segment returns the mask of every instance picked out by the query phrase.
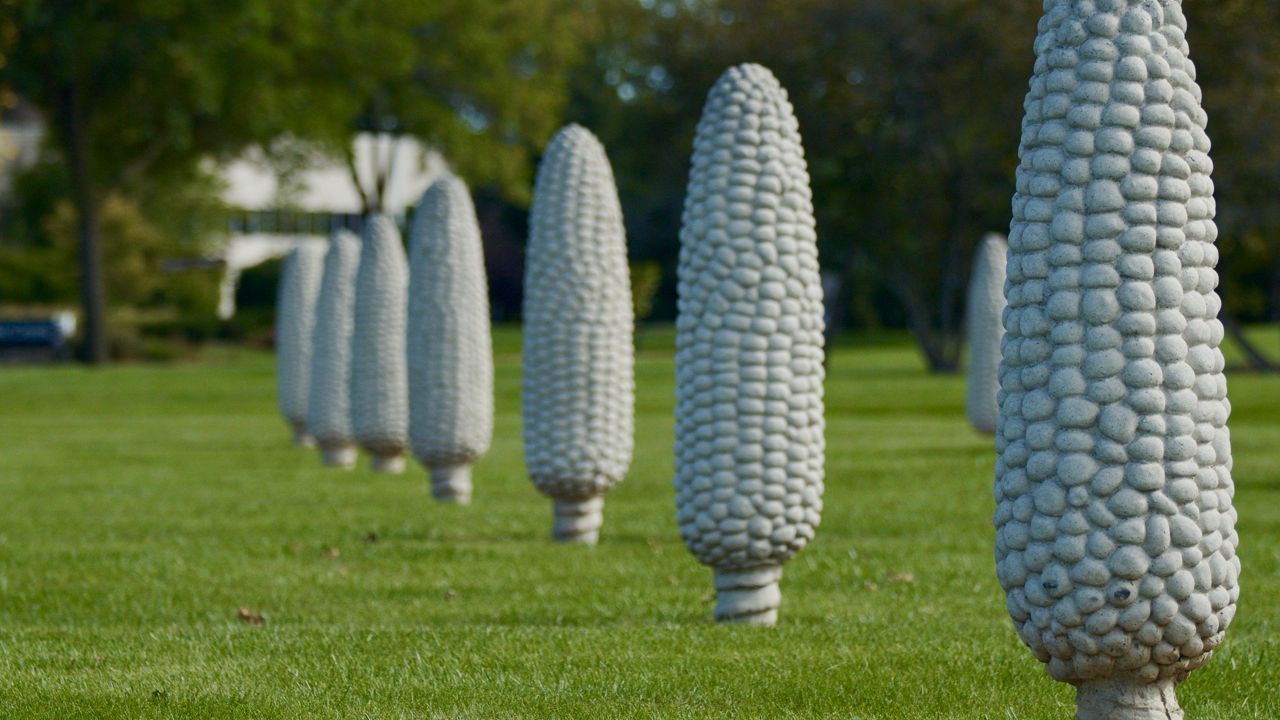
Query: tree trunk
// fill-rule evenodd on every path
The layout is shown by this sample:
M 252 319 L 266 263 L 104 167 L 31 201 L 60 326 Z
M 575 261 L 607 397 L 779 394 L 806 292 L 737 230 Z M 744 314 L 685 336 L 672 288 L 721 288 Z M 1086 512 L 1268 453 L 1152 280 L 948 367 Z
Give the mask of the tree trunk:
M 366 187 L 363 181 L 355 152 L 355 137 L 349 145 L 345 157 L 348 173 L 361 201 L 364 216 L 396 209 L 386 207 L 386 197 L 395 167 L 395 162 L 400 136 L 395 134 L 387 134 L 385 140 L 382 133 L 370 133 L 368 138 L 370 173 L 370 186 Z
M 938 326 L 941 337 L 941 363 L 931 368 L 936 372 L 944 371 L 951 372 L 958 370 L 963 343 L 963 333 L 962 328 L 963 314 L 960 310 L 965 294 L 967 276 L 972 264 L 972 252 L 974 245 L 963 240 L 967 235 L 965 219 L 969 214 L 969 205 L 965 202 L 967 183 L 963 172 L 958 165 L 949 172 L 947 182 L 950 212 L 949 229 L 946 244 L 946 259 L 944 263 L 938 302 Z
M 394 170 L 399 140 L 399 136 L 389 133 L 387 137 L 387 152 L 385 160 L 378 151 L 382 138 L 381 133 L 375 137 L 372 155 L 376 166 L 374 170 L 375 190 L 379 211 L 395 211 L 400 208 L 388 208 L 386 200 L 387 188 Z
M 97 206 L 94 194 L 85 127 L 87 119 L 80 90 L 71 82 L 63 88 L 61 108 L 72 190 L 72 200 L 77 212 L 78 256 L 80 268 L 80 291 L 83 316 L 84 339 L 81 357 L 90 364 L 100 364 L 108 361 L 108 347 L 106 331 L 106 313 L 107 305 L 104 268 L 97 223 Z
M 354 138 L 348 145 L 344 158 L 351 181 L 360 199 L 362 212 L 361 217 L 367 217 L 372 211 L 370 199 L 362 184 L 360 174 L 356 162 L 354 146 Z
M 939 330 L 933 326 L 928 307 L 915 287 L 913 279 L 902 269 L 894 269 L 890 275 L 890 287 L 903 305 L 911 332 L 924 356 L 931 372 L 938 373 L 951 373 L 958 370 L 958 343 L 954 334 L 949 334 L 945 329 Z
M 941 360 L 937 365 L 930 365 L 933 372 L 953 372 L 958 370 L 962 343 L 960 339 L 963 335 L 961 328 L 963 315 L 959 310 L 964 293 L 964 274 L 969 264 L 963 260 L 962 243 L 953 237 L 950 242 L 946 264 L 944 270 L 939 299 L 939 327 Z

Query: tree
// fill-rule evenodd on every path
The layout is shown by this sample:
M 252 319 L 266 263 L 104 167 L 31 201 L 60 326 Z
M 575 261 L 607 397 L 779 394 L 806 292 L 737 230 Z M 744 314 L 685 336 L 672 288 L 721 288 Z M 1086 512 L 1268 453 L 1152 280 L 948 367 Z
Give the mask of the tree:
M 618 162 L 628 200 L 670 218 L 670 200 L 661 188 L 675 182 L 671 153 L 658 151 L 648 140 L 670 147 L 688 143 L 701 99 L 721 68 L 747 60 L 770 66 L 790 93 L 808 153 L 824 266 L 842 277 L 839 295 L 828 300 L 839 310 L 851 305 L 857 294 L 883 289 L 892 295 L 933 370 L 954 370 L 959 360 L 962 297 L 972 249 L 986 232 L 1007 228 L 1021 110 L 1037 13 L 1029 4 L 944 0 L 903 3 L 886 0 L 797 0 L 785 4 L 766 0 L 729 0 L 708 4 L 656 3 L 642 31 L 629 36 L 624 52 L 598 55 L 598 63 L 628 109 L 610 137 L 622 148 Z M 633 176 L 647 178 L 648 188 L 628 184 Z M 645 132 L 636 127 L 642 123 L 663 132 Z
M 1252 369 L 1276 371 L 1277 365 L 1245 336 L 1238 318 L 1280 321 L 1280 189 L 1280 135 L 1274 132 L 1274 118 L 1280 114 L 1280 11 L 1278 4 L 1243 0 L 1226 0 L 1212 4 L 1190 3 L 1184 7 L 1188 18 L 1188 37 L 1204 96 L 1203 105 L 1209 117 L 1208 133 L 1213 142 L 1215 195 L 1218 211 L 1220 258 L 1218 271 L 1222 279 L 1223 318 L 1227 331 L 1243 350 Z
M 201 159 L 228 157 L 251 145 L 294 152 L 300 143 L 347 160 L 367 211 L 383 209 L 399 138 L 411 134 L 446 153 L 454 167 L 476 181 L 496 183 L 510 199 L 527 200 L 531 158 L 559 124 L 568 90 L 564 77 L 593 26 L 593 4 L 561 0 L 435 0 L 231 0 L 215 3 L 186 0 L 65 1 L 3 0 L 0 23 L 0 88 L 9 88 L 37 105 L 51 124 L 53 149 L 66 167 L 78 242 L 79 287 L 84 316 L 86 358 L 95 362 L 106 359 L 106 300 L 98 208 L 107 196 L 154 196 L 174 183 L 192 180 Z M 375 132 L 383 150 L 365 174 L 355 168 L 350 145 L 356 132 Z
M 568 95 L 567 74 L 578 59 L 584 39 L 593 31 L 593 4 L 566 0 L 378 0 L 329 0 L 313 4 L 319 22 L 306 57 L 300 60 L 294 82 L 305 91 L 310 109 L 290 130 L 334 156 L 344 158 L 367 212 L 403 210 L 386 207 L 387 188 L 401 138 L 412 136 L 444 152 L 453 168 L 472 183 L 495 183 L 513 200 L 528 201 L 531 160 L 561 122 Z M 357 168 L 351 142 L 357 132 L 373 133 L 379 141 L 372 168 Z
M 106 312 L 107 294 L 99 229 L 99 208 L 106 197 L 138 187 L 145 179 L 160 188 L 165 177 L 189 177 L 197 160 L 211 154 L 228 153 L 277 133 L 287 109 L 303 107 L 283 80 L 292 66 L 294 33 L 307 28 L 308 4 L 303 0 L 232 0 L 210 4 L 193 0 L 116 0 L 112 2 L 17 0 L 10 9 L 13 37 L 6 64 L 0 67 L 0 82 L 37 105 L 49 121 L 52 143 L 67 167 L 78 241 L 79 283 L 85 333 L 83 355 L 90 362 L 103 362 L 107 356 Z
M 838 294 L 828 298 L 838 324 L 848 311 L 865 325 L 883 320 L 909 327 L 931 369 L 952 370 L 960 360 L 962 299 L 973 248 L 985 233 L 1008 228 L 1023 102 L 1034 59 L 1032 44 L 1041 7 L 1035 3 L 981 0 L 727 0 L 696 2 L 618 0 L 606 7 L 614 16 L 575 79 L 574 117 L 597 129 L 616 166 L 635 259 L 656 259 L 673 268 L 682 184 L 689 168 L 676 148 L 688 148 L 706 91 L 723 68 L 747 60 L 770 66 L 791 94 L 808 154 L 824 269 L 841 277 Z M 1200 69 L 1214 150 L 1226 303 L 1231 312 L 1261 320 L 1264 307 L 1280 314 L 1280 206 L 1274 188 L 1280 185 L 1280 138 L 1268 125 L 1280 110 L 1280 10 L 1275 3 L 1229 0 L 1219 3 L 1188 3 L 1189 35 Z M 1273 298 L 1257 291 L 1270 281 Z

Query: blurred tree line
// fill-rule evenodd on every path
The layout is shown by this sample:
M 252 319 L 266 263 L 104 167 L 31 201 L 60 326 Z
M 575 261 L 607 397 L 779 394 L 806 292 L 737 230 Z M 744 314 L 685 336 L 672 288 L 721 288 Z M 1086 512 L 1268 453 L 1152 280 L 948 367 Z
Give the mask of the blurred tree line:
M 0 0 L 0 85 L 9 101 L 19 97 L 40 109 L 50 132 L 45 160 L 18 182 L 16 202 L 0 230 L 0 302 L 66 302 L 69 276 L 81 301 L 85 358 L 95 363 L 109 356 L 108 309 L 177 308 L 171 282 L 159 281 L 162 255 L 199 255 L 221 229 L 197 221 L 218 212 L 217 165 L 256 145 L 287 166 L 325 157 L 345 160 L 367 211 L 386 210 L 384 196 L 399 138 L 412 135 L 444 151 L 453 167 L 474 183 L 491 184 L 516 203 L 527 203 L 533 157 L 563 117 L 569 69 L 577 64 L 595 19 L 591 4 L 564 0 L 265 0 L 59 0 Z M 377 135 L 381 151 L 371 167 L 355 168 L 351 141 L 360 132 Z M 208 278 L 209 319 L 216 297 Z M 203 312 L 205 308 L 177 307 L 180 313 Z
M 251 144 L 286 156 L 299 146 L 318 157 L 348 158 L 354 132 L 378 132 L 389 145 L 409 134 L 436 146 L 475 189 L 487 246 L 496 309 L 518 307 L 523 226 L 536 154 L 558 126 L 573 119 L 595 130 L 611 153 L 626 215 L 630 245 L 653 318 L 672 318 L 679 223 L 693 132 L 707 90 L 726 66 L 745 61 L 763 62 L 777 73 L 795 105 L 808 153 L 832 321 L 837 328 L 908 328 L 933 369 L 953 370 L 960 360 L 963 297 L 972 252 L 983 233 L 1007 231 L 1022 110 L 1040 4 L 1013 0 L 325 0 L 116 0 L 112 2 L 0 0 L 13 31 L 0 22 L 0 84 L 39 104 L 54 128 L 48 161 L 23 179 L 19 208 L 0 228 L 0 301 L 85 288 L 93 275 L 83 211 L 87 207 L 109 253 L 105 275 L 150 267 L 156 242 L 198 243 L 210 235 L 199 219 L 216 215 L 206 159 L 226 159 Z M 1214 140 L 1226 312 L 1241 321 L 1280 320 L 1280 142 L 1268 123 L 1280 108 L 1280 4 L 1264 0 L 1187 3 L 1190 38 Z M 351 168 L 368 210 L 382 209 L 389 167 Z M 131 304 L 146 283 L 106 281 L 104 297 Z M 33 248 L 65 258 L 58 272 L 36 271 Z M 67 270 L 72 245 L 80 248 L 79 273 Z M 148 223 L 151 232 L 128 234 L 118 225 Z M 153 288 L 159 303 L 176 300 Z
M 688 153 L 703 98 L 721 71 L 731 64 L 752 60 L 769 66 L 788 90 L 799 119 L 811 173 L 824 272 L 830 275 L 829 309 L 836 327 L 908 327 L 933 370 L 954 370 L 960 359 L 963 297 L 973 250 L 985 232 L 1008 232 L 1024 97 L 1033 62 L 1032 44 L 1042 4 L 1013 0 L 730 0 L 711 2 L 643 0 L 618 4 L 607 34 L 594 45 L 595 64 L 576 76 L 573 114 L 600 134 L 611 154 L 622 191 L 633 252 L 663 263 L 666 281 L 659 313 L 671 315 L 678 230 Z M 1186 3 L 1190 39 L 1214 139 L 1224 297 L 1228 313 L 1247 321 L 1280 320 L 1280 140 L 1270 125 L 1280 114 L 1280 3 L 1261 0 Z

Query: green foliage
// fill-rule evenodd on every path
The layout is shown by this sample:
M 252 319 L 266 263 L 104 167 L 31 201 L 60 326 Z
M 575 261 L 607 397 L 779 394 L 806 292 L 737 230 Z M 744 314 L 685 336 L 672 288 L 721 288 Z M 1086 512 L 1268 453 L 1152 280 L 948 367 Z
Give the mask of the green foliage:
M 470 508 L 435 504 L 420 466 L 403 476 L 324 470 L 314 452 L 294 448 L 274 406 L 270 355 L 212 352 L 201 364 L 103 369 L 6 369 L 0 376 L 0 429 L 7 441 L 0 462 L 0 707 L 12 718 L 270 718 L 858 718 L 884 720 L 971 720 L 1072 717 L 1073 688 L 1051 680 L 1011 628 L 992 560 L 991 443 L 966 427 L 961 380 L 929 375 L 908 344 L 858 345 L 833 353 L 827 384 L 829 435 L 829 446 L 825 517 L 814 542 L 786 567 L 779 628 L 716 627 L 711 620 L 712 574 L 686 551 L 674 523 L 671 488 L 672 354 L 645 332 L 637 365 L 637 458 L 627 479 L 607 497 L 599 547 L 564 547 L 548 540 L 549 504 L 525 478 L 519 443 L 519 334 L 498 327 L 495 447 L 475 467 L 476 497 Z M 1246 594 L 1223 647 L 1177 691 L 1190 718 L 1274 720 L 1280 676 L 1280 504 L 1280 449 L 1280 379 L 1242 374 L 1232 378 L 1232 433 Z M 265 620 L 260 626 L 237 619 L 240 606 Z
M 163 338 L 193 341 L 211 337 L 217 330 L 216 308 L 219 273 L 215 270 L 171 272 L 165 270 L 165 260 L 202 255 L 215 228 L 221 227 L 222 213 L 208 179 L 194 178 L 151 193 L 139 192 L 148 205 L 116 193 L 108 194 L 99 205 L 99 228 L 105 256 L 105 281 L 115 308 L 108 340 L 114 358 L 143 356 L 145 343 Z M 76 210 L 66 196 L 66 176 L 60 163 L 43 162 L 18 177 L 15 210 L 6 227 L 5 242 L 0 245 L 0 303 L 35 307 L 68 306 L 76 302 L 79 273 L 77 262 Z
M 89 357 L 100 357 L 104 296 L 136 310 L 141 299 L 159 294 L 148 270 L 157 258 L 158 238 L 140 231 L 142 221 L 196 257 L 218 224 L 215 204 L 191 202 L 197 192 L 215 195 L 201 169 L 205 160 L 227 158 L 253 144 L 266 149 L 272 164 L 287 170 L 315 161 L 317 153 L 344 156 L 356 131 L 415 136 L 448 155 L 452 165 L 474 183 L 496 183 L 509 198 L 527 202 L 532 156 L 560 124 L 567 95 L 566 72 L 578 60 L 584 37 L 594 32 L 592 4 L 563 0 L 389 0 L 229 0 L 225 2 L 130 0 L 106 3 L 87 1 L 0 0 L 0 88 L 11 89 L 39 106 L 51 128 L 51 158 L 69 176 L 58 191 L 22 209 L 26 241 L 0 248 L 0 276 L 7 295 L 61 299 L 78 288 L 82 294 Z M 76 234 L 78 272 L 55 262 L 66 247 L 42 236 L 48 229 Z M 139 213 L 121 227 L 120 207 L 104 207 L 101 222 L 93 214 L 109 198 L 127 198 Z M 365 206 L 380 208 L 389 168 L 384 158 Z M 75 202 L 76 214 L 56 205 L 65 196 Z M 115 246 L 99 249 L 95 227 Z M 88 229 L 71 225 L 76 217 L 89 218 Z M 98 256 L 107 256 L 108 271 L 98 272 Z
M 45 233 L 46 219 L 53 215 L 58 205 L 66 196 L 67 179 L 65 169 L 61 163 L 44 161 L 15 177 L 13 190 L 15 203 L 3 213 L 5 223 L 0 229 L 0 304 L 65 304 L 74 302 L 76 289 L 74 269 L 75 256 L 68 256 L 53 245 Z
M 175 232 L 162 230 L 151 218 L 174 219 L 161 208 L 146 216 L 137 203 L 118 194 L 110 194 L 101 202 L 99 223 L 105 254 L 108 293 L 118 305 L 136 307 L 172 306 L 180 312 L 213 306 L 202 296 L 212 293 L 216 305 L 216 292 L 207 281 L 193 284 L 195 274 L 183 277 L 164 272 L 164 261 L 191 251 L 193 245 Z M 78 272 L 76 261 L 76 211 L 69 200 L 62 197 L 55 200 L 36 228 L 25 227 L 26 220 L 21 218 L 11 223 L 18 239 L 0 246 L 0 272 L 7 281 L 0 283 L 0 303 L 70 303 L 75 301 Z M 19 190 L 19 199 L 32 198 L 31 203 L 18 203 L 25 210 L 42 209 L 47 196 L 28 196 L 29 190 Z M 198 214 L 198 210 L 182 207 L 177 216 L 190 219 Z
M 129 306 L 143 304 L 153 299 L 160 286 L 161 274 L 157 272 L 164 253 L 163 237 L 142 217 L 136 205 L 116 195 L 110 195 L 101 204 L 99 222 L 106 265 L 107 293 L 119 304 Z M 69 201 L 63 200 L 56 207 L 53 214 L 46 220 L 46 234 L 54 242 L 54 249 L 67 260 L 61 265 L 70 285 L 75 283 L 76 267 L 73 260 L 76 253 L 76 212 Z
M 0 79 L 44 110 L 54 133 L 63 134 L 66 93 L 82 95 L 93 182 L 101 187 L 116 188 L 154 173 L 186 169 L 203 154 L 237 151 L 246 141 L 271 138 L 281 130 L 283 118 L 303 105 L 286 80 L 296 61 L 295 31 L 309 15 L 304 0 L 232 0 L 221 2 L 122 0 L 106 3 L 86 0 L 52 3 L 35 0 L 17 0 L 17 38 L 8 64 L 0 69 Z M 57 141 L 62 147 L 68 138 L 59 136 Z
M 79 98 L 88 147 L 88 178 L 93 199 L 124 198 L 184 256 L 200 256 L 222 223 L 209 176 L 198 171 L 203 160 L 228 157 L 256 144 L 287 178 L 321 157 L 347 156 L 355 131 L 414 136 L 440 150 L 471 185 L 519 204 L 528 201 L 532 162 L 553 132 L 568 120 L 582 122 L 606 142 L 624 204 L 632 259 L 659 264 L 662 279 L 650 309 L 655 317 L 672 317 L 678 230 L 692 134 L 707 90 L 727 65 L 751 60 L 769 65 L 790 91 L 809 155 L 824 268 L 842 277 L 834 316 L 862 326 L 910 326 L 934 369 L 952 368 L 958 356 L 961 302 L 972 249 L 984 233 L 1007 228 L 1022 109 L 1040 4 L 1010 0 L 716 0 L 708 3 L 667 0 L 112 0 L 0 0 L 0 103 L 16 91 L 41 107 L 54 131 L 46 164 L 29 174 L 0 240 L 0 301 L 66 302 L 82 273 L 66 270 L 67 256 L 43 233 L 59 201 L 72 195 L 67 140 L 68 98 Z M 1280 136 L 1270 128 L 1280 109 L 1280 5 L 1247 0 L 1185 3 L 1214 149 L 1226 310 L 1245 319 L 1280 318 Z M 518 251 L 490 244 L 491 269 L 510 276 L 494 309 L 518 308 Z M 371 188 L 370 208 L 381 203 L 380 190 Z
M 7 63 L 18 36 L 18 21 L 16 9 L 20 0 L 0 0 L 0 68 L 4 67 Z M 8 109 L 17 100 L 11 89 L 4 80 L 4 76 L 0 73 L 0 109 Z
M 1229 311 L 1246 320 L 1280 319 L 1280 166 L 1280 135 L 1273 129 L 1280 110 L 1280 3 L 1245 0 L 1225 0 L 1212 3 L 1187 3 L 1188 38 L 1202 88 L 1204 106 L 1209 117 L 1208 131 L 1213 143 L 1215 198 L 1217 202 L 1224 303 Z
M 99 234 L 98 205 L 113 195 L 136 200 L 198 175 L 198 163 L 209 156 L 232 153 L 252 142 L 270 140 L 288 126 L 281 120 L 304 105 L 288 82 L 299 53 L 295 31 L 309 15 L 307 0 L 229 0 L 225 2 L 122 0 L 106 3 L 84 0 L 51 3 L 38 0 L 18 0 L 6 17 L 17 28 L 0 71 L 0 85 L 25 97 L 41 110 L 51 130 L 51 146 L 68 169 L 68 196 L 75 206 L 79 290 L 82 304 L 83 356 L 94 363 L 108 358 L 107 276 Z
M 173 272 L 165 270 L 164 262 L 190 251 L 190 244 L 173 232 L 163 232 L 144 215 L 136 203 L 116 195 L 110 195 L 101 203 L 99 221 L 104 254 L 107 291 L 114 303 L 112 330 L 109 337 L 113 358 L 142 356 L 146 339 L 163 337 L 196 340 L 208 338 L 216 331 L 216 310 L 219 276 L 217 272 L 208 270 Z M 45 233 L 54 245 L 49 254 L 59 259 L 43 276 L 57 281 L 60 288 L 75 288 L 76 214 L 69 201 L 62 200 L 46 220 Z M 155 217 L 167 217 L 162 207 L 155 212 Z M 193 211 L 182 216 L 197 217 L 199 213 Z M 74 297 L 70 294 L 58 300 L 69 301 Z
M 43 305 L 72 303 L 75 286 L 68 284 L 65 270 L 67 259 L 61 252 L 47 248 L 23 248 L 0 245 L 0 303 L 11 304 Z
M 608 6 L 607 32 L 593 45 L 592 61 L 575 74 L 573 115 L 594 129 L 608 147 L 619 181 L 634 257 L 659 261 L 669 270 L 675 258 L 681 203 L 693 130 L 708 88 L 728 65 L 749 61 L 769 65 L 787 89 L 800 121 L 811 173 L 824 269 L 841 273 L 842 292 L 827 301 L 862 325 L 888 324 L 909 326 L 934 369 L 951 369 L 958 360 L 962 299 L 973 249 L 984 233 L 1008 230 L 1024 98 L 1033 63 L 1032 43 L 1042 3 L 980 0 L 721 0 L 709 3 L 619 1 Z M 1193 58 L 1198 62 L 1214 143 L 1227 308 L 1254 318 L 1263 301 L 1280 314 L 1280 208 L 1274 193 L 1280 182 L 1280 137 L 1270 127 L 1280 108 L 1280 5 L 1244 0 L 1186 4 Z M 1261 291 L 1269 277 L 1270 299 Z
M 632 234 L 655 255 L 673 255 L 679 192 L 687 172 L 687 155 L 672 148 L 687 148 L 707 89 L 727 66 L 746 61 L 764 63 L 778 75 L 796 109 L 809 160 L 824 265 L 843 274 L 845 293 L 831 302 L 866 307 L 868 291 L 888 292 L 898 301 L 934 368 L 953 367 L 958 357 L 960 302 L 971 249 L 985 232 L 1007 228 L 1023 96 L 1031 66 L 1030 45 L 1039 11 L 1035 4 L 944 0 L 904 3 L 875 1 L 799 0 L 785 4 L 758 0 L 728 0 L 710 5 L 661 3 L 633 30 L 623 51 L 598 55 L 598 65 L 626 108 L 603 113 L 605 139 L 614 154 L 629 211 L 638 204 L 642 215 Z M 595 92 L 579 102 L 588 108 L 608 103 L 608 98 Z
M 228 338 L 259 347 L 271 347 L 273 340 L 277 294 L 284 260 L 276 259 L 245 269 L 240 276 L 235 295 L 236 313 L 223 331 Z
M 290 130 L 339 156 L 349 153 L 354 131 L 413 135 L 445 153 L 451 165 L 472 184 L 495 183 L 512 199 L 528 202 L 532 157 L 560 125 L 568 94 L 565 76 L 578 59 L 584 36 L 591 32 L 591 4 L 564 0 L 436 0 L 428 3 L 417 0 L 363 1 L 325 0 L 315 3 L 307 37 L 308 45 L 291 80 L 307 97 L 306 110 L 291 117 Z M 373 208 L 382 204 L 376 193 L 368 201 Z
M 630 264 L 630 276 L 633 310 L 636 322 L 642 322 L 650 317 L 653 311 L 655 298 L 660 287 L 662 278 L 662 268 L 659 263 L 651 261 L 635 262 Z

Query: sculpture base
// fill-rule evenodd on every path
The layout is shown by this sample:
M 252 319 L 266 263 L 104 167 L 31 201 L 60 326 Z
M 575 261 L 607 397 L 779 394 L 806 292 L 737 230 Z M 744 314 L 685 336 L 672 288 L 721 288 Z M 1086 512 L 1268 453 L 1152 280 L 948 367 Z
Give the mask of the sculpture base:
M 404 453 L 386 454 L 382 454 L 374 453 L 372 461 L 372 467 L 374 471 L 392 474 L 400 474 L 404 472 L 406 464 Z
M 1148 684 L 1138 682 L 1130 678 L 1089 681 L 1077 687 L 1077 720 L 1183 720 L 1184 714 L 1178 704 L 1175 693 L 1175 683 L 1171 678 Z
M 771 626 L 776 625 L 781 596 L 779 586 L 782 570 L 781 566 L 768 566 L 741 570 L 729 570 L 715 569 L 715 583 L 717 600 L 715 610 L 715 619 L 719 622 Z
M 298 447 L 309 448 L 314 448 L 316 445 L 316 440 L 308 431 L 304 422 L 291 422 L 291 427 L 293 438 L 293 444 Z
M 342 469 L 351 469 L 355 466 L 358 456 L 357 448 L 353 445 L 321 445 L 322 462 L 325 466 Z
M 552 534 L 555 540 L 561 542 L 573 542 L 585 544 L 594 544 L 598 542 L 599 531 L 603 523 L 603 497 L 595 497 L 582 500 L 554 500 L 554 524 Z
M 428 470 L 430 475 L 432 495 L 437 501 L 465 505 L 470 503 L 472 491 L 471 468 L 469 464 L 449 466 L 429 466 Z

